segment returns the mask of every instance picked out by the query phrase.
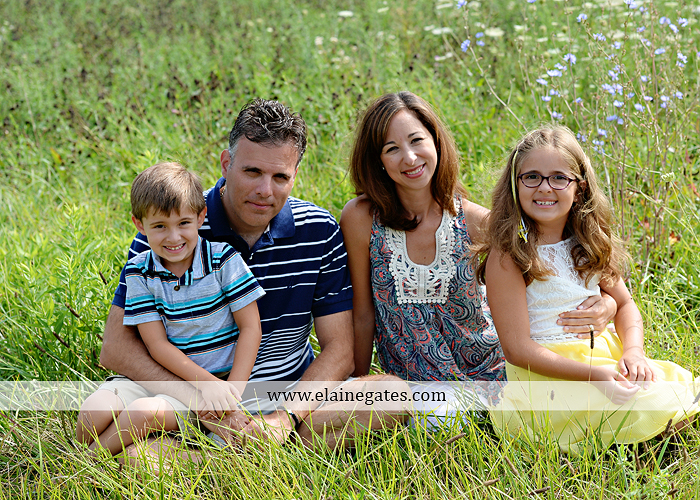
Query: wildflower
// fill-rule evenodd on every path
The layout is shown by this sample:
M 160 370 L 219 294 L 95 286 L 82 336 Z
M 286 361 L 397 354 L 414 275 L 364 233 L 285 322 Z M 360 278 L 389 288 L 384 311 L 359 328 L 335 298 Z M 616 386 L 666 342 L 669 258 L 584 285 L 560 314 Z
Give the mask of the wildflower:
M 680 68 L 684 68 L 685 66 L 685 64 L 679 61 L 677 61 L 676 64 L 676 66 Z
M 556 63 L 554 67 L 562 71 L 566 71 L 567 67 L 563 65 L 560 63 Z
M 616 41 L 610 46 L 614 49 L 619 50 L 621 47 L 621 42 L 617 41 Z
M 605 41 L 606 39 L 606 38 L 603 34 L 599 33 L 595 33 L 593 36 L 594 39 L 598 41 Z
M 475 34 L 475 38 L 481 38 L 485 35 L 484 34 L 483 32 L 479 32 Z
M 577 97 L 574 101 L 575 104 L 581 104 L 583 102 L 582 99 L 583 98 Z
M 670 24 L 670 20 L 668 17 L 664 16 L 663 16 L 659 19 L 659 23 L 662 25 L 666 24 Z
M 660 98 L 661 101 L 663 102 L 667 102 L 671 99 L 669 97 L 665 95 L 661 95 Z
M 639 12 L 642 13 L 646 12 L 647 9 L 645 7 L 641 6 L 640 8 L 639 6 Z
M 546 95 L 544 96 L 542 96 L 541 99 L 546 102 L 550 102 L 551 101 L 551 97 Z
M 562 72 L 560 70 L 556 69 L 554 70 L 547 70 L 547 74 L 551 77 L 560 77 L 562 76 Z
M 682 27 L 686 27 L 688 24 L 688 19 L 684 18 L 678 18 L 677 23 Z
M 539 78 L 535 81 L 538 83 L 542 85 L 548 85 L 548 83 L 545 79 L 541 78 Z
M 679 91 L 678 90 L 675 94 L 675 97 L 680 100 L 681 99 L 683 99 L 683 93 Z
M 613 105 L 615 107 L 619 108 L 625 105 L 624 104 L 622 101 L 614 100 Z
M 674 33 L 678 33 L 678 28 L 673 24 L 669 24 L 669 27 Z
M 607 132 L 605 129 L 598 128 L 597 131 L 599 136 L 608 137 Z
M 677 55 L 677 59 L 684 64 L 688 63 L 687 62 L 687 56 L 684 55 L 680 52 L 678 52 Z
M 635 3 L 634 2 L 633 0 L 624 0 L 624 3 L 628 5 L 629 6 Z
M 551 89 L 550 88 L 549 95 L 552 96 L 559 96 L 560 94 L 557 90 Z
M 638 34 L 639 33 L 644 32 L 646 28 L 643 26 L 639 27 L 637 29 Z
M 612 80 L 613 81 L 617 81 L 619 78 L 619 74 L 616 72 L 612 70 L 610 70 L 609 69 L 608 74 Z
M 644 75 L 641 75 L 640 80 L 641 78 L 641 81 L 645 83 L 648 82 L 648 76 Z
M 572 65 L 575 65 L 577 61 L 577 59 L 575 55 L 571 53 L 569 53 L 565 55 L 563 59 L 568 62 Z
M 577 16 L 576 21 L 580 23 L 586 20 L 588 17 L 585 13 L 581 13 Z
M 644 38 L 641 38 L 642 45 L 643 44 L 650 47 L 651 43 L 648 39 Z
M 626 97 L 629 99 L 633 98 L 635 95 L 635 93 L 633 92 L 629 92 L 631 93 L 628 93 Z
M 653 101 L 653 97 L 649 96 L 645 96 L 647 95 L 643 96 L 643 99 L 648 102 Z
M 563 115 L 560 113 L 552 111 L 551 114 L 550 112 L 552 118 L 556 120 L 559 120 L 563 118 Z
M 466 53 L 470 45 L 470 41 L 471 40 L 467 39 L 463 41 L 461 45 L 461 50 Z
M 527 3 L 531 3 L 529 4 L 535 3 L 536 0 L 527 0 Z
M 353 15 L 355 14 L 351 11 L 347 10 L 339 11 L 337 15 L 340 17 L 347 18 L 355 16 Z
M 467 3 L 467 1 L 465 0 L 459 0 L 457 3 L 457 8 L 461 8 L 465 6 Z
M 665 48 L 661 47 L 663 48 L 659 48 L 654 51 L 655 55 L 660 55 L 664 53 L 665 53 Z
M 595 145 L 603 145 L 604 143 L 605 142 L 595 139 L 593 139 L 592 142 Z M 599 130 L 600 132 L 600 129 Z
M 481 47 L 485 46 L 485 42 L 482 40 L 477 40 L 476 43 L 477 46 L 483 46 Z
M 642 111 L 644 110 L 644 106 L 639 103 L 635 103 L 634 106 L 636 110 L 641 112 Z
M 621 118 L 618 118 L 617 123 L 619 125 L 623 125 L 624 123 L 624 122 L 623 118 L 619 117 Z
M 662 102 L 660 105 L 660 107 L 665 109 L 668 106 L 666 102 Z
M 615 89 L 609 84 L 605 83 L 601 85 L 601 88 L 606 91 L 610 94 L 613 95 L 615 94 Z
M 618 120 L 618 116 L 615 114 L 611 115 L 606 117 L 606 121 L 610 122 Z
M 585 134 L 581 134 L 580 132 L 576 134 L 576 138 L 581 142 L 583 142 L 585 143 L 587 139 L 587 137 Z

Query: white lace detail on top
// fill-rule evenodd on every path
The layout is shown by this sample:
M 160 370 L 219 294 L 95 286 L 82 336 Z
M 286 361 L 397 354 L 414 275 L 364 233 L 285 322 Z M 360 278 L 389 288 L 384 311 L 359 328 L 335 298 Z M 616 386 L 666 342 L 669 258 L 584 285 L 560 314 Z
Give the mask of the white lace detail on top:
M 445 303 L 449 294 L 449 283 L 456 273 L 456 267 L 451 257 L 455 243 L 453 230 L 454 218 L 447 211 L 443 211 L 441 223 L 435 233 L 436 243 L 436 253 L 434 261 L 427 266 L 416 264 L 410 260 L 406 246 L 406 237 L 405 232 L 386 228 L 386 239 L 387 245 L 392 254 L 389 269 L 394 279 L 398 304 L 413 303 Z
M 574 309 L 590 296 L 600 295 L 599 276 L 594 276 L 586 287 L 585 281 L 574 268 L 571 256 L 571 248 L 576 244 L 573 238 L 568 239 L 551 245 L 538 245 L 538 254 L 548 268 L 554 272 L 554 276 L 548 276 L 546 280 L 534 281 L 527 287 L 526 292 L 530 322 L 531 338 L 541 344 L 570 341 L 578 339 L 577 334 L 564 332 L 562 327 L 556 324 L 559 314 Z

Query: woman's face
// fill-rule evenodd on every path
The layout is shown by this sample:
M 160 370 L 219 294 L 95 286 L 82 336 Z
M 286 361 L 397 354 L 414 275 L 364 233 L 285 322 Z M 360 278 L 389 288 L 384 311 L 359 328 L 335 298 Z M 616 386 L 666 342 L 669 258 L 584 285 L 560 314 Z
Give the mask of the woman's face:
M 413 113 L 403 109 L 395 115 L 390 122 L 386 138 L 381 151 L 381 161 L 389 177 L 396 183 L 397 191 L 411 192 L 429 190 L 431 181 L 437 166 L 437 153 L 435 144 L 431 134 Z

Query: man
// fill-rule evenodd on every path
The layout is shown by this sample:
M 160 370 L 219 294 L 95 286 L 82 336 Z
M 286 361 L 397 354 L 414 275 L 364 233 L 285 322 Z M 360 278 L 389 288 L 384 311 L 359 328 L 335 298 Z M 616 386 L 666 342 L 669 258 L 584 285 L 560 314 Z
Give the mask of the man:
M 267 294 L 258 301 L 262 328 L 262 341 L 251 376 L 252 381 L 337 381 L 330 388 L 347 379 L 354 370 L 353 354 L 352 294 L 341 232 L 335 219 L 326 211 L 310 203 L 289 197 L 306 147 L 306 126 L 302 118 L 278 102 L 256 99 L 243 107 L 229 135 L 229 148 L 221 153 L 222 178 L 205 195 L 208 212 L 200 233 L 205 239 L 229 243 L 239 252 Z M 179 379 L 153 361 L 135 329 L 123 325 L 125 287 L 121 279 L 107 320 L 100 360 L 104 366 L 136 381 L 175 381 Z M 302 441 L 312 443 L 314 430 L 333 446 L 343 439 L 352 438 L 330 431 L 345 428 L 350 415 L 342 411 L 333 412 L 333 405 L 324 405 L 324 412 L 314 411 L 316 403 L 292 410 L 280 409 L 253 419 L 243 430 L 245 434 L 286 440 L 295 427 Z M 196 395 L 189 384 L 164 384 L 192 394 L 185 397 L 179 392 L 179 399 L 197 401 Z M 146 239 L 140 234 L 130 248 L 130 256 L 148 249 Z M 308 338 L 314 325 L 321 352 L 315 358 Z M 368 415 L 361 425 L 376 427 L 383 423 Z M 399 380 L 389 376 L 379 376 L 373 380 Z

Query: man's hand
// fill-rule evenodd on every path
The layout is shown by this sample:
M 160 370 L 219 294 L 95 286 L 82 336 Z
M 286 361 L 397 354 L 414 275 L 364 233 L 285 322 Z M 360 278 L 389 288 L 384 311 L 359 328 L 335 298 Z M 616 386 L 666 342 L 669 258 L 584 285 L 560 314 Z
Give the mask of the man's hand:
M 252 418 L 249 423 L 242 431 L 242 439 L 244 444 L 249 439 L 273 440 L 280 444 L 284 444 L 289 439 L 293 429 L 293 424 L 287 412 L 283 410 L 278 410 L 270 414 Z
M 617 311 L 617 305 L 614 299 L 607 294 L 603 297 L 599 295 L 589 297 L 574 310 L 565 312 L 560 314 L 556 324 L 563 326 L 564 332 L 577 333 L 579 338 L 589 338 L 590 334 L 590 327 L 592 324 L 594 331 L 594 335 L 599 335 L 608 327 L 608 323 L 614 318 Z

